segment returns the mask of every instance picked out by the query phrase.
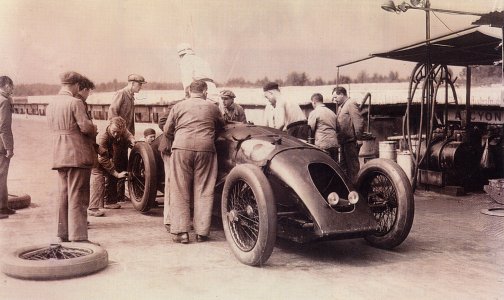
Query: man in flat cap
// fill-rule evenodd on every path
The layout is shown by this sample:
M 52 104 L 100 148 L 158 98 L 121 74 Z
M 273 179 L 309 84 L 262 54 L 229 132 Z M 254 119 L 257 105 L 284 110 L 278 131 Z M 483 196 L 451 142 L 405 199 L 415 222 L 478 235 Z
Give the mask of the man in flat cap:
M 189 98 L 189 87 L 192 82 L 196 80 L 201 80 L 206 82 L 208 87 L 208 94 L 207 99 L 215 103 L 219 103 L 219 97 L 217 89 L 213 79 L 212 72 L 208 63 L 200 57 L 196 55 L 190 44 L 186 43 L 180 43 L 177 47 L 177 52 L 179 56 L 180 60 L 181 78 L 186 98 Z
M 266 126 L 285 131 L 290 135 L 301 139 L 308 140 L 309 130 L 306 117 L 298 104 L 291 101 L 285 101 L 282 97 L 278 84 L 274 82 L 268 82 L 263 88 L 264 96 L 269 102 L 265 109 L 265 120 Z
M 0 76 L 0 219 L 9 218 L 7 216 L 16 212 L 8 207 L 8 197 L 7 180 L 10 161 L 14 154 L 13 150 L 14 148 L 14 141 L 11 127 L 12 125 L 12 101 L 11 96 L 13 92 L 14 86 L 12 79 L 7 76 Z
M 135 132 L 134 94 L 139 92 L 146 82 L 143 76 L 136 74 L 132 74 L 128 76 L 128 85 L 124 88 L 116 92 L 110 105 L 108 113 L 108 118 L 109 120 L 115 117 L 122 117 L 126 122 L 126 126 L 129 132 L 134 136 Z M 128 162 L 128 143 L 124 142 L 116 145 L 113 161 L 118 172 L 126 171 Z M 105 208 L 116 209 L 121 207 L 117 202 L 126 200 L 125 193 L 124 181 L 117 181 L 117 196 L 112 199 L 106 199 L 105 204 Z
M 231 90 L 221 90 L 220 95 L 222 101 L 219 106 L 224 119 L 227 122 L 238 122 L 245 123 L 247 122 L 244 110 L 240 105 L 234 103 L 235 95 Z
M 53 136 L 53 169 L 58 170 L 59 182 L 59 193 L 58 226 L 57 235 L 60 241 L 89 242 L 87 228 L 87 215 L 86 211 L 89 203 L 90 193 L 90 177 L 91 169 L 96 162 L 97 157 L 91 141 L 97 134 L 97 128 L 88 118 L 83 102 L 75 97 L 79 90 L 79 84 L 84 76 L 74 72 L 66 72 L 61 77 L 62 86 L 59 93 L 47 108 L 47 120 Z

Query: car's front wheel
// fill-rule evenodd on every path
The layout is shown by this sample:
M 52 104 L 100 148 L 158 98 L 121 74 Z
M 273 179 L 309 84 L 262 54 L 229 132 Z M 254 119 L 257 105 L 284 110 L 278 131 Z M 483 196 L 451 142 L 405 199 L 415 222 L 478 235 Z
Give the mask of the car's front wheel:
M 391 249 L 399 245 L 405 240 L 409 233 L 412 226 L 414 215 L 414 198 L 412 188 L 407 176 L 399 165 L 392 161 L 384 159 L 373 159 L 365 164 L 358 174 L 357 187 L 363 198 L 367 203 L 378 224 L 379 228 L 377 232 L 371 235 L 365 237 L 366 241 L 378 248 L 387 249 Z
M 240 262 L 248 265 L 255 266 L 264 264 L 270 256 L 273 250 L 276 239 L 276 206 L 272 189 L 270 183 L 259 167 L 249 164 L 245 164 L 237 166 L 231 170 L 226 179 L 223 191 L 221 207 L 223 225 L 226 238 L 234 254 Z
M 143 212 L 148 211 L 152 206 L 154 204 L 157 192 L 156 171 L 156 165 L 154 153 L 150 145 L 144 142 L 138 142 L 131 151 L 128 164 L 128 185 L 131 201 L 136 210 Z

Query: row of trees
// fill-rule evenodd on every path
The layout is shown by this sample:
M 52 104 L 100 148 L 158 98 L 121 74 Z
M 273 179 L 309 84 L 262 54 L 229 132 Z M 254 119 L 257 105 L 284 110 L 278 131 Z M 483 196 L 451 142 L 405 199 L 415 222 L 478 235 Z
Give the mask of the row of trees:
M 274 81 L 278 83 L 282 86 L 310 86 L 333 85 L 338 83 L 337 78 L 326 81 L 319 76 L 312 80 L 308 74 L 304 72 L 291 72 L 286 76 L 285 80 L 280 79 L 270 80 L 267 76 L 254 82 L 246 80 L 242 77 L 229 79 L 226 83 L 217 83 L 218 86 L 237 87 L 245 88 L 260 87 L 264 86 L 268 81 Z M 375 73 L 372 76 L 363 70 L 354 78 L 347 76 L 340 76 L 339 81 L 340 84 L 358 83 L 382 83 L 407 81 L 409 78 L 400 78 L 398 71 L 390 71 L 388 75 L 383 75 Z M 500 82 L 501 78 L 501 70 L 500 66 L 481 66 L 472 69 L 472 81 L 473 85 L 478 85 L 496 83 Z M 43 84 L 35 83 L 37 84 L 17 84 L 13 96 L 53 95 L 57 93 L 60 87 L 59 85 Z M 182 90 L 182 83 L 150 82 L 144 88 L 147 90 Z M 127 85 L 127 82 L 119 82 L 115 79 L 109 82 L 96 84 L 95 92 L 108 92 L 115 91 Z M 465 67 L 460 74 L 461 79 L 465 80 L 466 72 Z

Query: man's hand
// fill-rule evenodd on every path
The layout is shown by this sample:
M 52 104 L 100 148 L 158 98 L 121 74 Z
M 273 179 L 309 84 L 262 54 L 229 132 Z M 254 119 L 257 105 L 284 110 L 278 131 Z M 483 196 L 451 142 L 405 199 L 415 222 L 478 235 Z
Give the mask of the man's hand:
M 126 178 L 128 176 L 128 172 L 127 171 L 123 171 L 119 173 L 117 171 L 114 176 L 119 179 Z
M 130 145 L 130 148 L 132 148 L 136 145 L 137 141 L 135 140 L 131 140 L 129 141 L 130 143 L 129 147 Z
M 6 150 L 7 152 L 5 156 L 5 157 L 9 158 L 13 157 L 13 154 L 14 156 L 13 150 L 6 149 L 8 150 Z

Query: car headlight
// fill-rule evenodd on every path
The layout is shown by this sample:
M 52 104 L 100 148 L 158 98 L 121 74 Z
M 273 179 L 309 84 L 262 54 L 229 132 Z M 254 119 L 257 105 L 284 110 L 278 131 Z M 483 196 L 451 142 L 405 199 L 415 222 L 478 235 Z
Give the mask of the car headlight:
M 348 196 L 348 201 L 352 204 L 356 204 L 359 200 L 359 194 L 357 192 L 353 191 L 351 191 Z
M 338 204 L 339 200 L 340 199 L 338 194 L 336 192 L 332 192 L 328 195 L 328 199 L 327 200 L 330 206 L 334 206 Z

